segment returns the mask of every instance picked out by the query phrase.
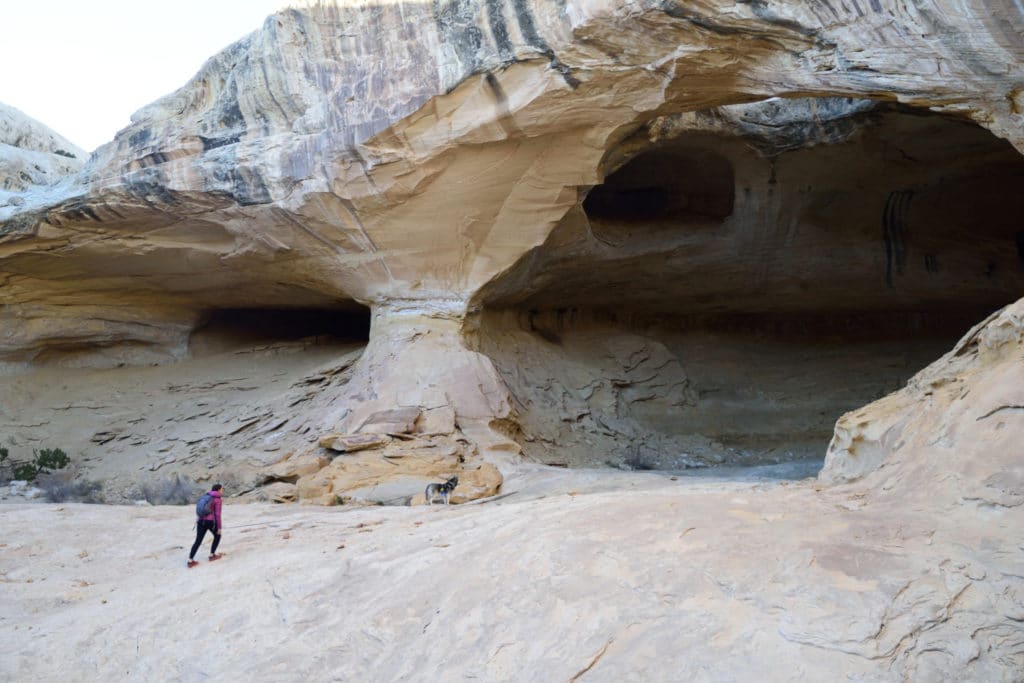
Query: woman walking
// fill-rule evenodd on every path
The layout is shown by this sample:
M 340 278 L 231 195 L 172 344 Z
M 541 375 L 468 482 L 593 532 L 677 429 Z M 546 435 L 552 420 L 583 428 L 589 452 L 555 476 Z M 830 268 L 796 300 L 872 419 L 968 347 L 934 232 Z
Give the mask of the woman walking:
M 213 561 L 223 557 L 216 552 L 220 541 L 222 525 L 221 514 L 222 502 L 221 497 L 222 485 L 218 483 L 213 485 L 210 491 L 203 495 L 197 503 L 196 539 L 191 549 L 187 565 L 189 569 L 199 564 L 194 558 L 208 530 L 213 533 L 213 540 L 209 560 Z

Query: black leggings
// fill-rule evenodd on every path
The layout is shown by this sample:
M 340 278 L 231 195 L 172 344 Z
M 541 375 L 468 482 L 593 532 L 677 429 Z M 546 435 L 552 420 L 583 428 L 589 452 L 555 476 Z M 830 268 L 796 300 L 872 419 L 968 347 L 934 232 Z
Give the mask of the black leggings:
M 192 547 L 190 552 L 189 559 L 193 559 L 201 544 L 207 531 L 213 532 L 213 542 L 210 553 L 215 555 L 220 539 L 220 535 L 216 533 L 217 529 L 215 520 L 205 520 L 201 519 L 197 521 L 197 533 L 195 542 Z

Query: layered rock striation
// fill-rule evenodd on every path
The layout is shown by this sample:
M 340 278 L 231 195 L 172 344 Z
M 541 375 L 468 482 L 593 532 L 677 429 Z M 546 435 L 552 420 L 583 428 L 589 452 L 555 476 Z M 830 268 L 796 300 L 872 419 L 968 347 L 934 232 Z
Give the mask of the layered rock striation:
M 192 357 L 206 325 L 239 310 L 355 316 L 371 310 L 367 346 L 344 389 L 347 398 L 310 414 L 322 432 L 358 435 L 372 415 L 397 407 L 452 413 L 452 433 L 492 456 L 524 448 L 539 458 L 566 448 L 574 465 L 594 448 L 620 464 L 642 452 L 675 452 L 661 467 L 699 461 L 772 459 L 795 438 L 804 454 L 821 447 L 835 415 L 891 390 L 959 335 L 963 326 L 1019 295 L 1021 165 L 1017 151 L 1024 150 L 1022 17 L 1012 2 L 925 3 L 873 0 L 853 3 L 589 2 L 319 4 L 277 13 L 255 32 L 213 58 L 180 90 L 144 108 L 58 192 L 26 192 L 0 208 L 0 357 L 12 372 L 42 362 L 84 366 L 161 363 Z M 820 337 L 855 337 L 833 382 L 859 388 L 810 401 L 815 386 L 793 378 L 834 365 L 835 349 Z M 774 376 L 752 377 L 741 368 L 765 349 L 776 359 Z M 909 330 L 925 330 L 921 349 L 895 343 Z M 572 348 L 529 350 L 565 338 Z M 553 424 L 547 404 L 562 405 Z M 810 365 L 792 363 L 795 349 Z

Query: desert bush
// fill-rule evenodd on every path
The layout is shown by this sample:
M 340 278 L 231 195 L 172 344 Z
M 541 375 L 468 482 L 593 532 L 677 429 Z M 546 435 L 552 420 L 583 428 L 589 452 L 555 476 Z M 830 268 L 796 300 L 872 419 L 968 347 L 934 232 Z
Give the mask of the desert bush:
M 199 487 L 193 483 L 183 479 L 177 475 L 159 480 L 146 482 L 140 485 L 139 492 L 139 497 L 154 505 L 184 505 L 194 503 L 199 494 Z
M 47 501 L 55 503 L 70 502 L 77 502 L 97 504 L 106 502 L 102 492 L 103 486 L 101 482 L 96 480 L 70 480 L 60 477 L 49 475 L 41 478 L 37 483 L 44 492 Z
M 643 451 L 643 453 L 639 447 L 635 447 L 630 455 L 625 458 L 623 462 L 624 466 L 632 470 L 646 471 L 660 469 L 660 464 L 656 455 L 649 452 Z

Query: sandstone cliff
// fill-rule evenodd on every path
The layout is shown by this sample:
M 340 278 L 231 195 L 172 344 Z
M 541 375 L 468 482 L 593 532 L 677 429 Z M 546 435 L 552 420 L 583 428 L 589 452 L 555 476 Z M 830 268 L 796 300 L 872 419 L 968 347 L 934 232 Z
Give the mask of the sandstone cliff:
M 901 2 L 794 6 L 785 3 L 479 4 L 314 5 L 269 17 L 262 28 L 212 58 L 183 89 L 139 111 L 115 140 L 99 149 L 64 195 L 28 196 L 1 212 L 4 283 L 0 353 L 15 368 L 28 361 L 81 365 L 167 362 L 190 356 L 190 339 L 219 316 L 256 309 L 314 309 L 348 315 L 372 308 L 368 350 L 358 364 L 350 392 L 363 399 L 319 416 L 322 431 L 353 431 L 393 404 L 452 410 L 486 450 L 504 442 L 486 428 L 491 420 L 518 423 L 522 400 L 507 394 L 508 375 L 478 353 L 493 335 L 462 332 L 463 318 L 480 310 L 615 309 L 632 319 L 668 314 L 678 320 L 710 312 L 761 330 L 764 314 L 799 312 L 796 328 L 862 326 L 901 329 L 916 322 L 878 318 L 896 310 L 919 316 L 954 307 L 957 324 L 928 332 L 928 352 L 911 358 L 892 348 L 904 369 L 866 383 L 863 389 L 820 410 L 822 420 L 797 422 L 747 449 L 723 426 L 710 430 L 657 428 L 680 453 L 694 443 L 720 443 L 744 457 L 762 457 L 795 435 L 818 449 L 831 415 L 896 386 L 963 326 L 1021 291 L 1011 216 L 1019 214 L 1019 157 L 961 120 L 972 119 L 1021 148 L 1021 46 L 1013 30 L 1021 18 L 1009 3 L 909 5 Z M 722 388 L 686 378 L 685 363 L 668 391 L 668 413 Z M 878 112 L 857 97 L 908 104 L 958 118 Z M 918 264 L 906 265 L 906 224 L 936 223 L 935 234 L 913 244 Z M 649 420 L 634 427 L 625 407 L 623 426 L 604 429 L 620 441 L 657 426 Z M 979 223 L 989 232 L 966 259 L 955 254 Z M 795 96 L 820 98 L 738 109 L 730 103 Z M 697 406 L 690 423 L 720 422 L 717 409 Z M 973 166 L 952 176 L 941 168 L 967 158 Z M 658 195 L 632 214 L 636 191 Z M 967 221 L 965 207 L 981 205 L 990 213 Z M 729 238 L 715 243 L 699 235 L 724 228 Z M 590 190 L 619 168 L 618 181 Z M 669 343 L 677 355 L 691 352 L 682 341 Z
M 130 500 L 140 482 L 169 474 L 222 479 L 247 499 L 335 504 L 413 502 L 425 482 L 456 471 L 465 483 L 456 502 L 513 494 L 521 499 L 462 509 L 419 530 L 403 526 L 414 510 L 284 513 L 257 506 L 239 515 L 253 525 L 287 514 L 328 526 L 339 514 L 396 527 L 376 546 L 354 525 L 335 548 L 360 550 L 339 575 L 331 562 L 282 597 L 281 578 L 317 563 L 337 538 L 322 530 L 298 554 L 266 569 L 266 542 L 239 542 L 245 563 L 231 588 L 270 587 L 219 623 L 223 633 L 257 633 L 307 656 L 259 655 L 236 661 L 231 672 L 411 676 L 568 677 L 751 678 L 768 666 L 769 678 L 1016 680 L 1023 668 L 1021 628 L 1021 386 L 1024 273 L 1024 17 L 1012 1 L 688 2 L 322 3 L 282 12 L 208 62 L 181 90 L 147 106 L 78 170 L 79 149 L 0 108 L 0 433 L 15 451 L 61 444 L 77 454 L 82 476 L 102 478 L 112 500 Z M 69 625 L 55 605 L 90 612 L 113 570 L 65 577 L 57 599 L 35 583 L 37 543 L 77 572 L 84 565 L 35 535 L 11 548 L 25 566 L 3 565 L 5 581 L 23 582 L 4 616 L 55 634 Z M 74 631 L 75 656 L 100 674 L 165 671 L 166 653 L 136 640 L 137 670 L 128 650 L 93 648 L 101 629 L 115 627 L 118 643 L 150 627 L 136 616 Z M 828 450 L 821 479 L 793 485 L 684 478 L 707 465 L 760 465 L 819 458 Z M 8 642 L 1 671 L 10 677 L 65 677 L 68 672 L 41 656 L 45 641 L 24 635 Z M 167 573 L 178 550 L 153 541 L 140 582 Z M 80 518 L 109 529 L 129 513 L 75 509 Z M 554 470 L 530 464 L 665 470 L 662 474 Z M 428 637 L 439 594 L 453 629 Z M 220 659 L 177 671 L 185 678 L 230 670 Z M 21 530 L 32 511 L 7 507 L 2 523 Z M 177 513 L 156 509 L 131 523 L 165 525 Z M 122 608 L 147 597 L 133 576 Z M 440 551 L 468 570 L 454 584 Z M 342 644 L 325 655 L 299 636 Z M 164 604 L 160 625 L 184 623 Z

